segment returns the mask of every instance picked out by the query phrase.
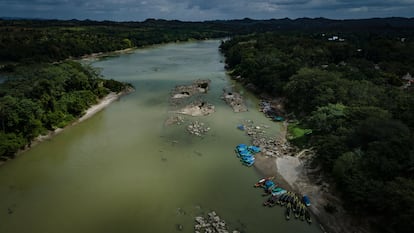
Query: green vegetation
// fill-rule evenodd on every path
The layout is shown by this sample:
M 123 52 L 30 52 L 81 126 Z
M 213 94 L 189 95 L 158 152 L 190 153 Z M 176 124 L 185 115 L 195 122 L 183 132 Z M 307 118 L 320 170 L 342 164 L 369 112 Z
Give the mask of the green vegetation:
M 83 114 L 85 110 L 95 103 L 110 92 L 119 92 L 125 89 L 126 85 L 113 80 L 105 80 L 99 77 L 98 73 L 90 67 L 82 65 L 73 61 L 68 61 L 58 64 L 35 64 L 28 66 L 18 66 L 13 73 L 8 74 L 8 79 L 0 85 L 0 157 L 13 157 L 16 151 L 28 144 L 30 144 L 31 140 L 48 130 L 53 130 L 59 127 L 64 127 Z
M 306 145 L 312 132 L 312 130 L 310 129 L 302 128 L 302 126 L 298 123 L 290 123 L 287 128 L 289 134 L 289 138 L 288 139 L 293 142 L 299 147 L 307 146 Z
M 40 133 L 64 126 L 81 116 L 86 109 L 110 91 L 120 92 L 126 85 L 109 79 L 104 81 L 93 69 L 65 59 L 93 53 L 104 52 L 169 42 L 225 37 L 239 35 L 221 45 L 228 67 L 234 76 L 240 76 L 242 82 L 256 86 L 256 90 L 287 98 L 286 106 L 302 124 L 290 126 L 295 143 L 308 144 L 317 149 L 317 161 L 324 166 L 326 173 L 335 177 L 339 189 L 343 191 L 349 209 L 360 215 L 367 213 L 378 217 L 379 228 L 384 232 L 410 232 L 414 227 L 414 167 L 413 131 L 414 127 L 414 93 L 401 77 L 407 73 L 414 74 L 414 20 L 401 18 L 350 20 L 307 19 L 253 20 L 247 18 L 242 20 L 195 22 L 170 21 L 149 19 L 143 22 L 135 22 L 31 20 L 0 20 L 0 73 L 8 79 L 0 85 L 0 157 L 13 157 L 16 151 L 26 145 Z
M 294 124 L 288 127 L 294 142 L 301 144 L 306 143 L 317 150 L 316 163 L 322 164 L 327 175 L 335 179 L 338 189 L 342 191 L 348 209 L 357 215 L 365 215 L 376 216 L 375 227 L 382 232 L 410 232 L 414 227 L 414 222 L 409 220 L 414 218 L 414 120 L 414 93 L 412 87 L 404 86 L 408 81 L 401 78 L 408 73 L 414 74 L 414 36 L 412 32 L 399 31 L 390 33 L 356 32 L 340 33 L 337 39 L 327 39 L 339 34 L 333 32 L 319 33 L 263 33 L 236 37 L 221 44 L 221 49 L 225 55 L 228 69 L 244 83 L 255 85 L 257 90 L 276 96 L 286 97 L 287 110 L 293 114 L 301 124 Z M 310 129 L 313 133 L 304 137 L 306 133 L 305 129 Z
M 45 61 L 47 62 L 61 60 L 71 57 L 79 57 L 86 54 L 119 50 L 134 47 L 138 47 L 169 42 L 182 41 L 186 41 L 190 39 L 202 39 L 214 37 L 223 37 L 229 35 L 226 31 L 217 29 L 214 25 L 198 23 L 191 23 L 176 21 L 154 20 L 148 20 L 144 22 L 127 22 L 123 23 L 111 22 L 79 21 L 59 21 L 53 20 L 47 21 L 31 20 L 11 21 L 0 21 L 0 62 L 34 62 Z

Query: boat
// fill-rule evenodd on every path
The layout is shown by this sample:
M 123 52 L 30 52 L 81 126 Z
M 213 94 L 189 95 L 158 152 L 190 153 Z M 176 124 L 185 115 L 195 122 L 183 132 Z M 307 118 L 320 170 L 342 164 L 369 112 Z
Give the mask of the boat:
M 305 212 L 305 216 L 306 220 L 310 225 L 312 222 L 311 217 L 309 212 L 306 208 Z
M 239 150 L 247 150 L 247 145 L 243 144 L 240 144 L 236 146 L 236 149 Z
M 255 163 L 253 162 L 242 162 L 242 164 L 249 167 L 253 165 Z
M 295 215 L 294 213 L 296 219 L 298 219 L 300 215 L 300 205 L 298 204 L 294 207 L 294 211 Z
M 286 214 L 286 220 L 290 220 L 291 205 L 289 202 L 287 205 L 285 216 Z
M 300 216 L 302 221 L 306 220 L 305 219 L 305 211 L 306 207 L 302 204 L 301 203 Z
M 276 201 L 277 204 L 281 204 L 281 200 L 286 196 L 286 193 L 283 194 L 278 197 L 277 203 Z
M 249 151 L 245 150 L 241 151 L 238 151 L 237 156 L 240 157 L 253 157 L 253 156 Z
M 275 177 L 265 177 L 267 178 L 263 178 L 258 181 L 254 186 L 255 187 L 263 187 L 264 183 L 268 180 L 271 180 Z
M 274 196 L 270 196 L 267 200 L 268 201 L 265 201 L 267 206 L 272 207 L 277 203 L 275 202 L 279 199 L 278 198 Z
M 290 195 L 288 199 L 286 200 L 288 203 L 292 203 L 293 199 L 294 199 L 293 195 Z
M 309 197 L 307 195 L 303 195 L 303 196 L 302 200 L 304 204 L 308 207 L 311 205 Z
M 244 161 L 255 161 L 255 158 L 251 156 L 250 157 L 248 156 L 244 157 L 242 157 L 241 160 Z
M 271 194 L 274 196 L 279 196 L 287 192 L 287 191 L 279 187 L 272 189 Z
M 261 151 L 260 147 L 254 146 L 249 146 L 247 147 L 250 152 L 255 153 L 259 153 Z
M 279 121 L 278 122 L 286 120 L 281 116 L 276 116 L 272 119 L 275 121 Z

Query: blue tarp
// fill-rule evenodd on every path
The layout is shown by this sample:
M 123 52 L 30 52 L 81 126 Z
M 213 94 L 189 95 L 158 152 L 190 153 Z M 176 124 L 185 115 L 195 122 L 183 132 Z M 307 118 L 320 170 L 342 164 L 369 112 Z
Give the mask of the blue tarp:
M 239 125 L 236 127 L 240 130 L 244 131 L 245 129 L 243 125 Z

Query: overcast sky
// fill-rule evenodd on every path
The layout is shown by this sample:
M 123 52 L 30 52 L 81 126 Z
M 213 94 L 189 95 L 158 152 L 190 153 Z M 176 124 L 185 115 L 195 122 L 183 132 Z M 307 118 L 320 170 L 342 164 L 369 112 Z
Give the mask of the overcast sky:
M 383 17 L 397 16 L 402 17 L 414 17 L 414 0 L 0 0 L 0 17 L 17 17 L 59 19 L 81 19 L 128 21 L 141 21 L 148 18 L 167 19 L 174 19 L 192 21 L 223 19 L 239 19 L 247 17 L 255 19 L 264 19 L 277 18 L 323 17 L 337 19 Z

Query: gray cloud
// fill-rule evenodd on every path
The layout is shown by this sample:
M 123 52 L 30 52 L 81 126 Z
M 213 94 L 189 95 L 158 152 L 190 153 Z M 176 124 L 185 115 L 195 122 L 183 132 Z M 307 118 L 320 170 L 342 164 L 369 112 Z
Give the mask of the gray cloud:
M 247 17 L 259 19 L 291 17 L 289 18 L 308 17 L 350 18 L 386 17 L 393 16 L 414 17 L 414 0 L 289 0 L 0 0 L 0 16 L 70 19 L 75 18 L 81 19 L 112 20 L 124 21 L 129 20 L 143 20 L 147 18 L 163 18 L 168 19 L 191 20 L 230 19 Z

